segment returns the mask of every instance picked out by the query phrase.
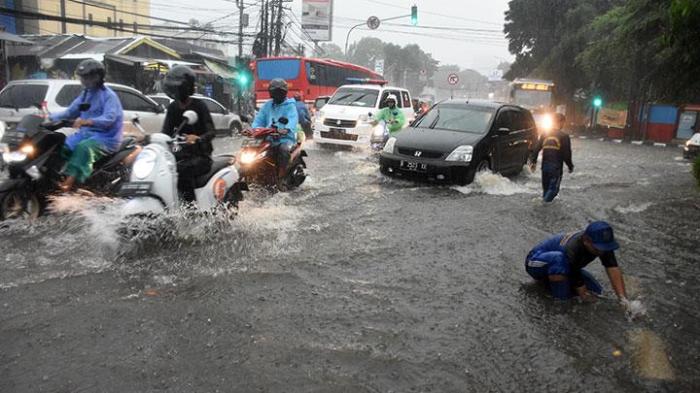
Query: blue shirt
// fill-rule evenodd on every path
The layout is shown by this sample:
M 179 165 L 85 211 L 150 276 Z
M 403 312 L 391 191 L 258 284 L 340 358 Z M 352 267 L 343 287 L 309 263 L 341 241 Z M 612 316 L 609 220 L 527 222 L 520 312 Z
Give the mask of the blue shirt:
M 92 120 L 93 125 L 81 127 L 76 133 L 67 138 L 66 143 L 69 149 L 74 150 L 76 145 L 83 140 L 90 139 L 96 140 L 106 149 L 110 151 L 116 151 L 122 142 L 123 113 L 122 106 L 118 97 L 109 87 L 105 87 L 89 90 L 84 90 L 70 105 L 65 111 L 50 115 L 52 121 L 81 118 Z M 80 112 L 81 103 L 90 103 L 90 108 L 86 111 Z
M 288 99 L 280 105 L 274 104 L 273 100 L 267 101 L 260 109 L 251 126 L 253 128 L 268 128 L 274 125 L 280 128 L 288 129 L 287 135 L 282 135 L 278 142 L 281 142 L 297 144 L 296 131 L 298 123 L 298 113 L 294 99 Z M 280 124 L 278 120 L 283 117 L 288 118 L 288 123 L 285 125 Z
M 301 101 L 295 101 L 295 103 L 297 110 L 299 118 L 299 122 L 302 122 L 309 123 L 311 118 L 310 114 L 307 107 L 305 103 Z

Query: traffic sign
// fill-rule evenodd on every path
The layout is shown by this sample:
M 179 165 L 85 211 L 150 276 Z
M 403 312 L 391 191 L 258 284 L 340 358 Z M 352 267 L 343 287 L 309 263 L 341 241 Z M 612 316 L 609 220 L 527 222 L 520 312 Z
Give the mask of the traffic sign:
M 448 83 L 451 85 L 457 85 L 459 82 L 459 77 L 457 74 L 453 73 L 450 73 L 448 77 Z
M 379 18 L 375 16 L 372 16 L 367 19 L 367 25 L 369 29 L 374 30 L 375 30 L 380 26 L 381 22 Z

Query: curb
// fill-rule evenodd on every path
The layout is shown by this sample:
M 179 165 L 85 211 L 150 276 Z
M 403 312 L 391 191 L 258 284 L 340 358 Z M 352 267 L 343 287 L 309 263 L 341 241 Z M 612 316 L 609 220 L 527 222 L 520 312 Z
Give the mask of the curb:
M 636 140 L 628 141 L 621 139 L 616 139 L 605 137 L 599 137 L 583 135 L 571 135 L 571 137 L 583 140 L 595 140 L 603 142 L 604 141 L 619 144 L 631 144 L 637 146 L 648 146 L 668 148 L 678 148 L 682 149 L 684 146 L 684 144 L 667 143 L 662 143 L 650 141 L 646 141 Z

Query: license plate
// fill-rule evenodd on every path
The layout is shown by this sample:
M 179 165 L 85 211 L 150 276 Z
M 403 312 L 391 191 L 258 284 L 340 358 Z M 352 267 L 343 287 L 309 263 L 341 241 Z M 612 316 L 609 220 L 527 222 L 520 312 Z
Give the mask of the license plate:
M 332 128 L 332 127 L 328 129 L 331 132 L 345 134 L 346 132 L 346 130 L 341 128 Z
M 152 187 L 152 182 L 130 182 L 122 185 L 122 186 L 118 194 L 123 197 L 146 196 L 149 195 Z
M 417 162 L 409 161 L 401 161 L 400 165 L 401 169 L 409 170 L 410 171 L 423 172 L 427 171 L 427 164 Z

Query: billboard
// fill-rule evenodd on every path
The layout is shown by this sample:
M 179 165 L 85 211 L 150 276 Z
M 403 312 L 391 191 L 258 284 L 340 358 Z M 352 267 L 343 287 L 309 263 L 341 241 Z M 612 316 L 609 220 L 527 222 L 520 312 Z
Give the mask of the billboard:
M 332 35 L 332 12 L 333 0 L 302 0 L 302 27 L 314 41 L 331 41 Z

